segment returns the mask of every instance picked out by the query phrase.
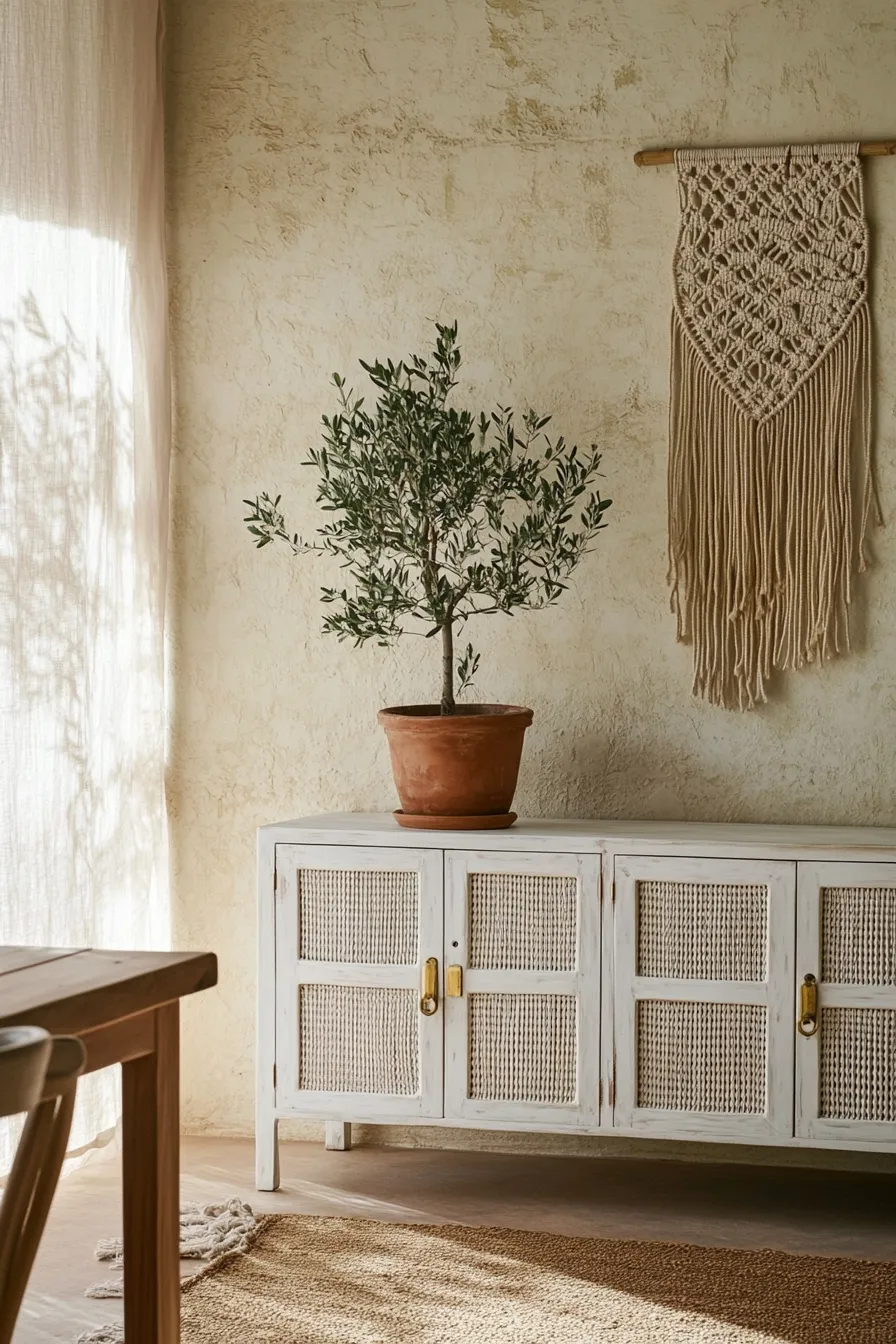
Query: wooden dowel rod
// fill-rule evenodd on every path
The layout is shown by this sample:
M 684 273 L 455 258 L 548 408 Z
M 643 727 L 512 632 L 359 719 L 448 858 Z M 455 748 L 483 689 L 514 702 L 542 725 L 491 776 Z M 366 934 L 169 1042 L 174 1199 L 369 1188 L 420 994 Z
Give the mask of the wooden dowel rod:
M 640 150 L 634 154 L 634 161 L 637 166 L 657 166 L 674 163 L 675 150 L 668 148 Z M 896 155 L 896 140 L 876 142 L 862 142 L 859 146 L 859 154 L 864 157 L 891 156 Z

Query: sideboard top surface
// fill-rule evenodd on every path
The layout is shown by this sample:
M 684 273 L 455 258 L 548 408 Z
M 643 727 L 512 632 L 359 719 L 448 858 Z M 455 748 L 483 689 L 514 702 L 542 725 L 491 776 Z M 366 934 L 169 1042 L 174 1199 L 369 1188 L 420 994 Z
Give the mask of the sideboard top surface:
M 385 846 L 422 849 L 515 850 L 597 853 L 608 850 L 618 853 L 656 852 L 658 847 L 671 854 L 750 853 L 776 854 L 785 857 L 824 853 L 874 859 L 896 855 L 896 828 L 884 828 L 661 821 L 613 821 L 562 819 L 521 820 L 504 831 L 463 831 L 401 829 L 390 813 L 335 813 L 284 821 L 259 828 L 261 843 Z

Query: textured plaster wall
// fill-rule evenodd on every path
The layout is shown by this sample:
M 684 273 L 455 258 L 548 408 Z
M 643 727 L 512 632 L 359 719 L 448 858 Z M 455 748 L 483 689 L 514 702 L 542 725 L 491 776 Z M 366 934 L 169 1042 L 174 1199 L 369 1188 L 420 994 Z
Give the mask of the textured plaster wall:
M 429 339 L 428 319 L 458 317 L 466 363 L 462 393 L 476 407 L 500 402 L 551 410 L 565 435 L 603 444 L 612 521 L 561 607 L 481 628 L 480 697 L 534 706 L 517 803 L 526 814 L 896 824 L 896 529 L 875 536 L 876 567 L 862 584 L 853 657 L 788 678 L 768 709 L 740 717 L 689 698 L 689 650 L 675 645 L 664 577 L 669 268 L 678 212 L 674 169 L 636 170 L 631 153 L 643 145 L 887 137 L 896 131 L 896 29 L 890 0 L 768 0 L 721 4 L 709 0 L 183 0 L 169 7 L 169 170 L 173 335 L 177 398 L 172 597 L 174 718 L 170 775 L 178 944 L 218 950 L 222 987 L 186 1008 L 184 1121 L 193 1130 L 248 1134 L 253 1126 L 254 830 L 261 822 L 328 809 L 385 809 L 395 805 L 377 708 L 435 696 L 438 653 L 431 644 L 356 651 L 320 634 L 317 588 L 333 571 L 249 546 L 240 500 L 262 489 L 280 491 L 299 530 L 314 526 L 313 475 L 298 465 L 330 401 L 330 371 L 352 371 L 358 357 L 405 354 Z M 874 251 L 880 482 L 888 514 L 896 502 L 896 161 L 873 161 L 866 172 Z

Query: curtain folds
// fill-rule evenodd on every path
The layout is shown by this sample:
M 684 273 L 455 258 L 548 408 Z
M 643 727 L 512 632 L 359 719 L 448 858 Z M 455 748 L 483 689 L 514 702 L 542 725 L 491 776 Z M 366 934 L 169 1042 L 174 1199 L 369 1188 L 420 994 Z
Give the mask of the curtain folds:
M 159 0 L 5 0 L 0 9 L 0 416 L 0 941 L 71 946 L 166 946 L 169 936 L 165 811 L 164 614 L 170 424 L 165 285 L 161 20 Z M 78 1150 L 115 1125 L 118 1112 L 117 1077 L 109 1071 L 83 1080 L 71 1143 Z M 0 1136 L 0 1170 L 7 1166 L 12 1135 Z

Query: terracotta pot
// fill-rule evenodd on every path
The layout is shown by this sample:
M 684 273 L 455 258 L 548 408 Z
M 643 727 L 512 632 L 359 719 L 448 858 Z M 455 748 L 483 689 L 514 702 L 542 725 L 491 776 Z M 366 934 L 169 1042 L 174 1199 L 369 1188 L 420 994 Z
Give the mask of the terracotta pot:
M 517 782 L 525 729 L 532 723 L 533 710 L 520 706 L 488 705 L 461 706 L 454 715 L 441 715 L 436 705 L 385 708 L 377 715 L 387 734 L 395 782 L 402 807 L 397 820 L 413 825 L 412 818 L 432 818 L 431 827 L 439 829 L 439 818 L 468 818 L 475 829 L 475 819 L 513 818 L 510 809 Z

